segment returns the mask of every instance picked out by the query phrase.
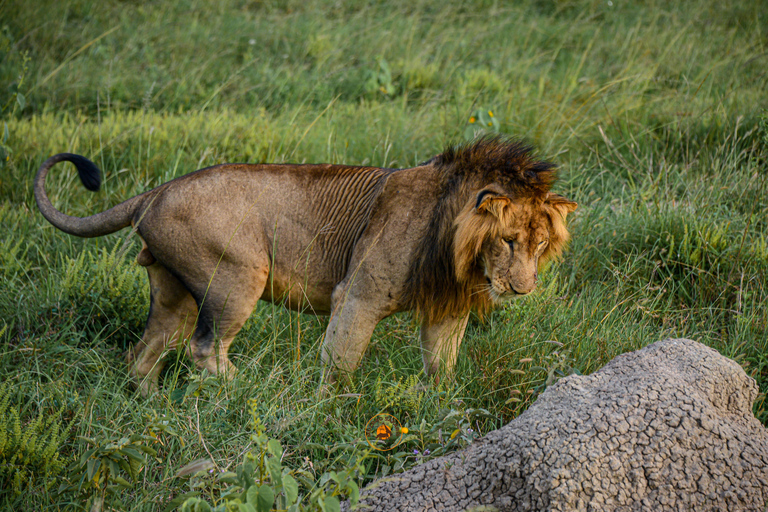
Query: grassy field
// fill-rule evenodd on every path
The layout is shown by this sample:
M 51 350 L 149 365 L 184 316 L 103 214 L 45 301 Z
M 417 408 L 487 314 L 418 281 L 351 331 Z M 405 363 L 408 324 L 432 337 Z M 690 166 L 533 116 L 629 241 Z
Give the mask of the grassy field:
M 104 499 L 103 510 L 172 510 L 193 492 L 216 506 L 235 480 L 246 486 L 241 464 L 247 453 L 269 452 L 264 436 L 280 440 L 282 465 L 292 470 L 304 505 L 334 510 L 336 493 L 458 447 L 518 416 L 555 378 L 596 371 L 616 355 L 673 335 L 699 340 L 737 361 L 761 386 L 754 414 L 768 425 L 768 75 L 768 5 L 761 1 L 707 2 L 540 1 L 368 0 L 175 2 L 0 0 L 0 107 L 2 111 L 0 193 L 0 508 L 7 510 L 89 510 Z M 581 205 L 569 224 L 574 238 L 563 261 L 549 268 L 537 293 L 470 324 L 454 380 L 424 387 L 416 328 L 409 315 L 392 317 L 378 327 L 366 358 L 350 384 L 328 397 L 317 398 L 320 344 L 326 320 L 261 303 L 231 348 L 240 373 L 229 383 L 199 373 L 183 355 L 171 354 L 161 393 L 148 401 L 139 397 L 129 383 L 121 353 L 141 335 L 148 304 L 147 276 L 132 260 L 139 247 L 127 232 L 85 241 L 57 231 L 36 211 L 31 185 L 35 171 L 48 155 L 68 151 L 91 157 L 106 173 L 101 193 L 86 193 L 69 166 L 58 165 L 47 184 L 54 205 L 74 215 L 88 215 L 199 167 L 225 162 L 327 162 L 398 167 L 412 166 L 471 135 L 470 117 L 493 111 L 491 131 L 525 138 L 562 168 L 557 190 Z M 366 423 L 378 413 L 389 413 L 411 430 L 404 443 L 392 451 L 367 453 Z M 204 474 L 176 476 L 199 459 L 212 459 Z

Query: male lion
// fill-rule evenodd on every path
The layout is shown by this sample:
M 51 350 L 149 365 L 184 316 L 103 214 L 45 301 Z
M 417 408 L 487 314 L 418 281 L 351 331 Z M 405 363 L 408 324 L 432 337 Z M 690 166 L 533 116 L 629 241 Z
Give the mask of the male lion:
M 333 381 L 339 371 L 350 372 L 357 367 L 377 323 L 393 313 L 412 309 L 421 323 L 420 335 L 425 372 L 432 374 L 441 366 L 453 368 L 471 309 L 482 313 L 494 305 L 534 290 L 542 263 L 560 253 L 569 237 L 563 220 L 577 204 L 549 191 L 557 176 L 553 164 L 533 159 L 530 146 L 496 137 L 449 149 L 414 169 L 389 169 L 335 165 L 223 164 L 192 172 L 130 199 L 102 213 L 83 218 L 64 215 L 52 205 L 43 188 L 47 173 L 59 161 L 73 162 L 85 187 L 94 191 L 100 187 L 100 170 L 87 158 L 66 153 L 53 156 L 41 165 L 34 182 L 35 198 L 44 217 L 60 230 L 82 237 L 102 236 L 131 225 L 144 243 L 137 262 L 148 269 L 151 293 L 150 312 L 141 341 L 129 352 L 128 361 L 144 395 L 156 388 L 164 351 L 190 336 L 187 350 L 197 365 L 215 373 L 234 369 L 226 354 L 232 341 L 260 299 L 281 302 L 292 309 L 330 315 L 322 351 L 325 381 Z

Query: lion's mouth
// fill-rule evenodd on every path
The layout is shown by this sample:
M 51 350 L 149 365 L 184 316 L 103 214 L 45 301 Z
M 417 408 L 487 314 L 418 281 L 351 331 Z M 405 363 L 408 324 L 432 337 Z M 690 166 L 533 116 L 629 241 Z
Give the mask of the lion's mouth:
M 488 292 L 493 303 L 499 304 L 510 301 L 529 294 L 531 292 L 520 293 L 510 284 L 507 290 L 498 290 L 496 286 L 494 286 L 491 278 L 485 275 L 485 279 L 488 286 Z

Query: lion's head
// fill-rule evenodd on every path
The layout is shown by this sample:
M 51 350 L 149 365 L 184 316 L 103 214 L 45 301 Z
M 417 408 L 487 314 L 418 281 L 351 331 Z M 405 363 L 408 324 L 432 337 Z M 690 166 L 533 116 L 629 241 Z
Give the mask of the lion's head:
M 566 215 L 576 209 L 576 203 L 549 191 L 556 178 L 555 165 L 532 158 L 529 146 L 495 137 L 481 139 L 471 144 L 448 150 L 426 163 L 441 170 L 442 181 L 439 202 L 431 220 L 428 234 L 411 269 L 407 293 L 410 304 L 422 318 L 435 322 L 449 315 L 459 316 L 474 308 L 482 313 L 499 302 L 530 293 L 536 286 L 539 271 L 546 262 L 561 253 L 569 237 L 565 224 Z
M 565 215 L 576 208 L 576 204 L 556 194 L 548 193 L 544 197 L 522 198 L 514 200 L 500 191 L 487 188 L 478 193 L 475 205 L 468 204 L 455 220 L 456 231 L 454 238 L 454 259 L 457 279 L 459 283 L 471 282 L 481 270 L 487 284 L 486 290 L 494 303 L 530 293 L 535 288 L 539 270 L 547 260 L 560 253 L 568 237 L 564 222 Z

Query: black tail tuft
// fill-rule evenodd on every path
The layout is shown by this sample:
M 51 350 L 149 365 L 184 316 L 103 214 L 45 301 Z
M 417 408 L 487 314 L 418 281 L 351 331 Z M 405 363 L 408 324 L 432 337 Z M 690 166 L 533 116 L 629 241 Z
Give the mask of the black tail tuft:
M 77 169 L 81 181 L 86 188 L 91 191 L 97 191 L 100 189 L 101 179 L 101 171 L 95 164 L 86 158 L 79 155 L 72 154 L 68 154 L 66 160 L 74 164 Z

